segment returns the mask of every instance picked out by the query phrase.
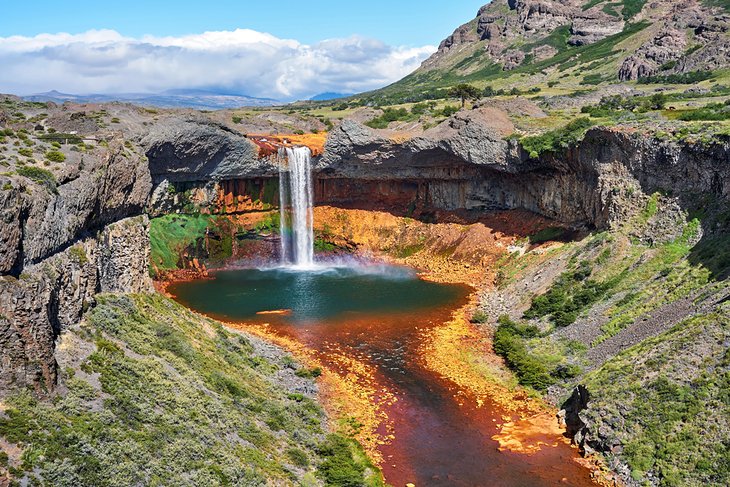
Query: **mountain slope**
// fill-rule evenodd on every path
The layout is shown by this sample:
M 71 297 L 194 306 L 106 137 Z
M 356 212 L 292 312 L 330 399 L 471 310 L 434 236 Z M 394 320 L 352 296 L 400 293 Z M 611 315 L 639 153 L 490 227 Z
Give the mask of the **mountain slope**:
M 672 74 L 727 68 L 730 64 L 730 37 L 727 30 L 730 23 L 727 2 L 712 0 L 687 0 L 679 4 L 670 0 L 527 0 L 495 0 L 480 9 L 476 18 L 461 26 L 439 45 L 439 49 L 416 71 L 402 80 L 373 94 L 406 96 L 415 92 L 445 87 L 461 82 L 469 82 L 481 86 L 496 79 L 508 79 L 513 82 L 558 83 L 567 78 L 576 77 L 591 85 L 633 80 L 659 74 Z

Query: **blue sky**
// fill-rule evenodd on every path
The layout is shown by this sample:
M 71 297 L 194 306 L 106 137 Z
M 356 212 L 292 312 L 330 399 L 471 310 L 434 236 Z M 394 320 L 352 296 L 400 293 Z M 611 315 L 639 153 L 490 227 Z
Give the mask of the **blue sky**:
M 0 92 L 24 95 L 54 90 L 78 94 L 101 93 L 157 93 L 171 89 L 213 89 L 287 101 L 307 98 L 322 92 L 358 93 L 388 85 L 415 70 L 455 28 L 473 18 L 484 0 L 424 0 L 411 2 L 376 0 L 349 2 L 343 0 L 254 2 L 212 1 L 144 2 L 140 0 L 109 2 L 78 0 L 69 2 L 27 1 L 5 2 L 0 11 Z
M 33 36 L 37 34 L 63 32 L 78 33 L 93 29 L 112 29 L 126 36 L 137 37 L 147 34 L 159 36 L 175 36 L 215 30 L 233 30 L 237 28 L 246 28 L 269 33 L 281 38 L 292 38 L 304 43 L 311 44 L 324 39 L 347 37 L 354 34 L 378 39 L 388 44 L 414 46 L 438 43 L 458 26 L 474 17 L 477 11 L 488 0 L 418 0 L 414 1 L 388 0 L 349 1 L 345 0 L 310 0 L 241 1 L 229 0 L 159 2 L 136 0 L 115 1 L 75 0 L 64 2 L 45 0 L 28 0 L 24 1 L 5 1 L 0 9 L 0 37 L 15 35 Z

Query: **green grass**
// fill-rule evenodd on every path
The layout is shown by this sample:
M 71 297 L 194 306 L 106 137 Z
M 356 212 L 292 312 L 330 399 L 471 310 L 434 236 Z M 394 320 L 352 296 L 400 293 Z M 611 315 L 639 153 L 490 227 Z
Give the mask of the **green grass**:
M 594 432 L 608 424 L 614 436 L 608 440 L 624 445 L 622 457 L 632 469 L 632 477 L 642 484 L 650 473 L 663 486 L 706 485 L 728 485 L 730 481 L 730 436 L 727 429 L 727 419 L 730 415 L 730 354 L 721 342 L 730 339 L 730 320 L 726 305 L 725 310 L 691 318 L 660 335 L 627 350 L 587 377 L 586 384 L 592 394 L 592 403 L 588 413 Z
M 288 485 L 315 474 L 335 485 L 373 485 L 365 477 L 379 479 L 379 475 L 352 440 L 325 436 L 322 411 L 314 401 L 301 395 L 293 395 L 276 384 L 277 371 L 289 366 L 257 356 L 249 339 L 226 330 L 220 324 L 201 317 L 159 295 L 117 296 L 100 294 L 97 307 L 90 311 L 85 325 L 70 332 L 68 353 L 82 362 L 66 364 L 63 375 L 66 390 L 50 401 L 39 401 L 26 392 L 17 392 L 5 401 L 6 414 L 0 417 L 0 436 L 22 448 L 21 463 L 12 465 L 19 477 L 37 478 L 36 484 L 60 486 L 175 485 Z
M 730 120 L 730 102 L 723 103 L 711 103 L 697 109 L 685 110 L 679 113 L 677 119 L 684 121 L 717 121 Z
M 380 475 L 374 474 L 377 470 L 367 457 L 359 444 L 351 439 L 339 434 L 330 434 L 318 449 L 318 453 L 324 459 L 319 468 L 318 477 L 323 480 L 327 486 L 340 487 L 384 487 L 385 485 Z
M 624 20 L 628 21 L 641 12 L 647 0 L 623 0 L 623 8 L 622 12 Z
M 695 84 L 712 78 L 716 75 L 711 71 L 694 71 L 694 72 L 663 75 L 659 75 L 643 77 L 638 80 L 638 84 Z
M 589 118 L 578 118 L 569 123 L 564 127 L 535 136 L 523 137 L 520 141 L 522 148 L 529 154 L 530 158 L 537 158 L 542 154 L 549 152 L 557 152 L 576 144 L 583 138 L 587 130 L 595 124 Z

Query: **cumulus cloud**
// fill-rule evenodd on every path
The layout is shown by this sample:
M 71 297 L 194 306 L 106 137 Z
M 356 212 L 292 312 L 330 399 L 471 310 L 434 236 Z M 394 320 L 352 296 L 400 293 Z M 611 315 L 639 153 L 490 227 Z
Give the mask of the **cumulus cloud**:
M 32 37 L 15 36 L 0 38 L 0 92 L 29 94 L 53 90 L 80 94 L 99 93 L 156 93 L 171 89 L 214 88 L 261 97 L 269 97 L 284 100 L 301 99 L 324 91 L 359 92 L 377 88 L 399 79 L 417 68 L 423 60 L 436 49 L 432 46 L 411 48 L 389 46 L 377 40 L 358 37 L 326 40 L 312 46 L 247 29 L 232 31 L 209 32 L 177 37 L 155 37 L 129 38 L 111 30 L 94 30 L 79 34 L 43 34 Z

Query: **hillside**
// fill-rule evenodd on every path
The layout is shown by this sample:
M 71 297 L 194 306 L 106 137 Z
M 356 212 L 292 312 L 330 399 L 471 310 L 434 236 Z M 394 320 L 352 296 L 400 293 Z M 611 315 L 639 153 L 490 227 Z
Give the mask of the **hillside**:
M 380 90 L 364 95 L 367 99 L 408 100 L 437 97 L 438 89 L 462 82 L 468 82 L 482 88 L 491 83 L 496 87 L 542 87 L 574 89 L 635 80 L 658 75 L 667 76 L 728 68 L 730 61 L 728 56 L 730 7 L 726 2 L 710 0 L 690 0 L 679 3 L 668 0 L 647 1 L 643 0 L 495 0 L 480 9 L 476 18 L 461 26 L 439 45 L 438 51 L 425 61 L 419 69 L 399 82 Z

